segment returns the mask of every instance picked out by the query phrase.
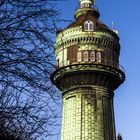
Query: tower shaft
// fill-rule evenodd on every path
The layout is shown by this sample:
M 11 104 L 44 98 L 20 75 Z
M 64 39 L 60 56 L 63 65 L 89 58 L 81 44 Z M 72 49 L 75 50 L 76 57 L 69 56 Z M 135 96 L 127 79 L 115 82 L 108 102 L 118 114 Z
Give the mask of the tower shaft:
M 113 92 L 108 90 L 107 88 L 96 86 L 87 86 L 85 87 L 81 87 L 74 89 L 68 91 L 64 93 L 63 100 L 63 114 L 62 131 L 62 135 L 61 140 L 115 140 L 115 134 L 113 106 Z

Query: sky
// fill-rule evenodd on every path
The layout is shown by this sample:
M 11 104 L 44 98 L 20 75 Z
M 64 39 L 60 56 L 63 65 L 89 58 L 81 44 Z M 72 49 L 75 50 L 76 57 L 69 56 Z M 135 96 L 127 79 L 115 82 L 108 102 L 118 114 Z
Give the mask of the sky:
M 114 23 L 115 28 L 119 31 L 120 42 L 121 46 L 120 63 L 124 68 L 125 69 L 126 79 L 124 83 L 115 91 L 114 104 L 115 111 L 115 115 L 116 133 L 121 133 L 123 138 L 123 140 L 140 140 L 140 85 L 140 13 L 140 7 L 139 9 L 140 1 L 138 0 L 129 1 L 127 0 L 96 0 L 96 4 L 99 10 L 101 17 L 100 15 L 100 20 L 105 23 L 108 27 L 111 27 L 112 20 Z M 68 20 L 74 20 L 73 16 L 76 8 L 78 7 L 78 0 L 63 0 L 57 2 L 57 6 L 61 13 L 61 17 L 60 18 Z M 65 23 L 60 24 L 64 27 Z

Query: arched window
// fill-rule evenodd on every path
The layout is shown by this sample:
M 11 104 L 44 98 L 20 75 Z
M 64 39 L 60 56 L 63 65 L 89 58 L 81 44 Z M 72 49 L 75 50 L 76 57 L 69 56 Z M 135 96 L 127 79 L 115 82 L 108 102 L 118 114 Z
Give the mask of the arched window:
M 87 31 L 88 31 L 88 23 L 85 22 L 84 26 L 84 30 Z
M 97 52 L 96 54 L 96 58 L 97 62 L 101 62 L 101 52 Z
M 94 26 L 93 28 L 93 22 L 89 20 L 85 22 L 84 25 L 84 30 L 87 31 L 93 31 Z
M 84 55 L 84 61 L 87 62 L 89 58 L 88 57 L 88 51 L 84 51 L 83 57 Z
M 92 51 L 90 53 L 90 60 L 91 62 L 95 62 L 95 53 L 96 52 Z
M 82 54 L 83 53 L 79 52 L 77 54 L 77 62 L 81 62 L 82 60 Z

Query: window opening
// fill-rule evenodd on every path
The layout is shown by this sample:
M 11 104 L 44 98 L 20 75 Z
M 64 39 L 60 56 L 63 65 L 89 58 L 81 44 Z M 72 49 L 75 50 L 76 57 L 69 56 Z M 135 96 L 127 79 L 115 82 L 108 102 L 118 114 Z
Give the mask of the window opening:
M 85 22 L 84 25 L 84 30 L 87 31 L 93 31 L 93 22 L 89 20 Z
M 97 62 L 101 62 L 101 52 L 97 52 L 96 56 Z
M 57 59 L 57 66 L 59 69 L 59 59 Z
M 77 62 L 81 62 L 82 60 L 82 54 L 83 53 L 79 52 L 77 54 Z
M 87 62 L 88 60 L 88 51 L 84 51 L 84 61 Z
M 90 53 L 90 60 L 91 62 L 95 62 L 95 53 L 96 52 L 92 51 Z

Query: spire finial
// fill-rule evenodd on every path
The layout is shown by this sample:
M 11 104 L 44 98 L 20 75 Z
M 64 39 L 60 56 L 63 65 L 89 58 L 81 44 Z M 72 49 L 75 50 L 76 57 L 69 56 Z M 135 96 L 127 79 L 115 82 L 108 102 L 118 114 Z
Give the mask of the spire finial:
M 116 33 L 118 36 L 119 31 L 118 33 L 118 30 L 115 29 L 115 25 L 113 21 L 112 22 L 112 31 Z

